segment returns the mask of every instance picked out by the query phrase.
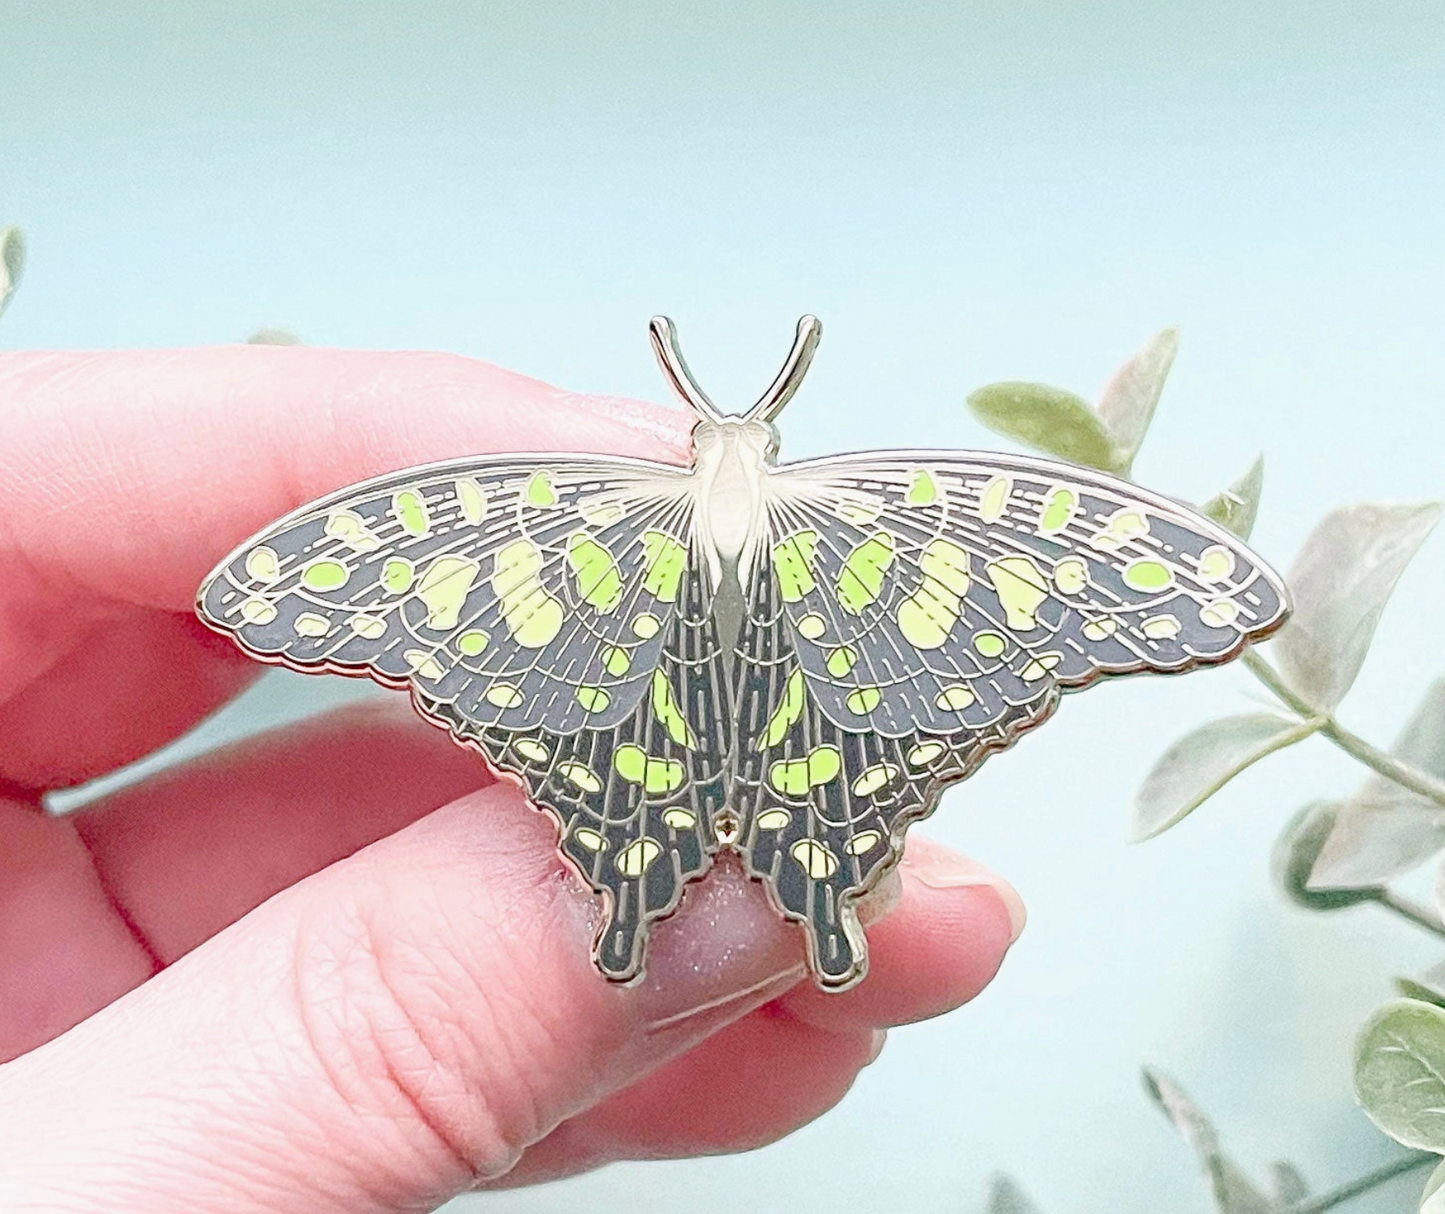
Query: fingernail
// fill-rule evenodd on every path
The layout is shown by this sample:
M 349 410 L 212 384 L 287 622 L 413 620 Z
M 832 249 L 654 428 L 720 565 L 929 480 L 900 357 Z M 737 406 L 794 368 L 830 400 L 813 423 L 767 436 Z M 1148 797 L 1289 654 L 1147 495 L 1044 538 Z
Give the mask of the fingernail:
M 887 1029 L 875 1029 L 869 1055 L 865 1065 L 871 1065 L 880 1055 L 887 1041 L 888 1033 Z
M 1017 941 L 1027 922 L 1027 911 L 1022 898 L 1012 885 L 996 873 L 981 865 L 950 853 L 931 850 L 911 862 L 906 855 L 903 863 L 910 876 L 929 888 L 943 890 L 985 886 L 993 890 L 1008 913 L 1011 931 L 1009 945 Z

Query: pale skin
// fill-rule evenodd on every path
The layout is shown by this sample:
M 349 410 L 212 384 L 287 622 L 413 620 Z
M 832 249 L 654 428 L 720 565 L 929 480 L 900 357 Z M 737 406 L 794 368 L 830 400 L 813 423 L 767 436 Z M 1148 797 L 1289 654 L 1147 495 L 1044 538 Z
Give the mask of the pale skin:
M 467 1189 L 535 1183 L 619 1161 L 741 1151 L 778 1139 L 830 1108 L 880 1049 L 886 1028 L 940 1014 L 971 1000 L 992 977 L 1024 922 L 1019 896 L 996 874 L 914 833 L 898 875 L 874 900 L 869 977 L 848 994 L 822 995 L 804 978 L 802 940 L 730 862 L 722 862 L 655 931 L 645 981 L 623 988 L 601 980 L 589 960 L 597 906 L 555 853 L 555 826 L 441 732 L 414 719 L 401 695 L 248 740 L 110 796 L 67 820 L 42 815 L 39 797 L 137 759 L 183 732 L 251 682 L 259 668 L 192 618 L 194 589 L 213 563 L 258 527 L 327 491 L 383 472 L 466 453 L 578 449 L 681 461 L 691 420 L 680 411 L 639 402 L 574 395 L 480 362 L 444 355 L 243 347 L 193 351 L 0 355 L 0 1127 L 0 1208 L 44 1212 L 343 1214 L 426 1210 Z

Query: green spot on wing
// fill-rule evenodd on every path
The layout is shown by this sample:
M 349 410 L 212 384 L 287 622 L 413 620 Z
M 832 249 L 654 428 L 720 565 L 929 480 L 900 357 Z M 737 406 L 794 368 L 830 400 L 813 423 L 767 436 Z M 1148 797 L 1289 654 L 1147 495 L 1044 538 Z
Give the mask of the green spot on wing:
M 1132 561 L 1125 568 L 1122 576 L 1126 585 L 1135 591 L 1148 592 L 1163 590 L 1173 583 L 1173 572 L 1164 564 L 1158 561 L 1145 558 Z
M 891 533 L 880 531 L 857 545 L 848 555 L 838 576 L 835 588 L 836 597 L 844 610 L 853 615 L 859 615 L 879 597 L 886 572 L 893 562 L 895 553 L 895 541 Z
M 569 538 L 567 546 L 567 559 L 576 580 L 578 595 L 602 614 L 611 614 L 622 602 L 623 584 L 615 558 L 606 546 L 582 532 L 575 532 Z
M 620 777 L 630 783 L 642 786 L 647 793 L 656 794 L 674 791 L 682 785 L 685 774 L 682 762 L 648 756 L 639 746 L 627 744 L 616 748 L 613 759 L 613 766 Z
M 345 585 L 349 577 L 349 571 L 344 564 L 333 559 L 324 558 L 310 562 L 303 571 L 301 581 L 306 588 L 319 592 L 337 589 Z
M 914 472 L 911 483 L 906 495 L 906 500 L 909 505 L 925 505 L 933 503 L 937 497 L 937 488 L 934 478 L 927 470 L 920 469 Z
M 668 680 L 661 670 L 654 670 L 652 679 L 651 704 L 654 715 L 674 742 L 689 749 L 696 749 L 697 740 L 681 711 Z
M 487 647 L 489 640 L 489 635 L 483 630 L 471 630 L 461 634 L 457 641 L 457 646 L 462 655 L 474 657 L 482 653 Z
M 604 651 L 603 660 L 604 668 L 608 674 L 619 677 L 627 673 L 631 665 L 631 657 L 625 648 L 613 646 L 608 648 Z
M 678 596 L 681 579 L 685 569 L 687 552 L 684 546 L 672 536 L 658 530 L 649 530 L 643 536 L 644 556 L 644 589 L 660 601 L 675 602 Z
M 585 711 L 592 713 L 598 713 L 604 711 L 611 702 L 611 696 L 604 688 L 587 686 L 580 686 L 575 690 L 576 699 Z
M 1068 488 L 1056 487 L 1046 500 L 1041 511 L 1040 520 L 1040 530 L 1045 533 L 1056 533 L 1064 529 L 1072 518 L 1077 501 L 1075 493 Z
M 429 515 L 424 501 L 420 494 L 411 490 L 402 490 L 393 495 L 393 511 L 404 530 L 410 535 L 416 537 L 425 537 L 429 532 L 430 524 Z
M 841 755 L 836 747 L 825 745 L 813 749 L 806 758 L 776 762 L 770 767 L 769 781 L 773 788 L 784 795 L 795 796 L 805 796 L 811 788 L 820 786 L 834 780 L 841 770 Z
M 860 716 L 865 715 L 873 711 L 881 701 L 881 690 L 876 687 L 866 687 L 855 690 L 847 695 L 845 703 L 848 711 Z
M 773 546 L 773 564 L 780 595 L 786 603 L 799 602 L 817 587 L 813 570 L 819 538 L 817 531 L 804 530 L 785 537 Z
M 786 680 L 783 697 L 768 722 L 762 741 L 763 748 L 769 748 L 778 745 L 801 716 L 804 708 L 804 677 L 801 669 L 795 669 Z
M 410 561 L 399 557 L 387 559 L 383 567 L 381 580 L 387 591 L 393 594 L 405 593 L 411 586 L 414 578 L 414 568 Z
M 826 667 L 829 673 L 835 677 L 842 678 L 850 672 L 857 661 L 858 655 L 857 650 L 850 646 L 840 646 L 831 651 L 826 660 Z
M 525 492 L 527 500 L 532 506 L 543 508 L 556 506 L 558 499 L 550 474 L 544 470 L 539 470 L 530 477 L 527 483 Z

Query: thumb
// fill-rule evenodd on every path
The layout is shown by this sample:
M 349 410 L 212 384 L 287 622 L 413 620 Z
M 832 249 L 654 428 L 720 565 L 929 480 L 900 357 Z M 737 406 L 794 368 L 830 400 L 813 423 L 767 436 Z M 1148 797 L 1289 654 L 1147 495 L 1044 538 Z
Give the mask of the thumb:
M 601 981 L 589 961 L 599 908 L 560 867 L 552 825 L 506 784 L 476 792 L 279 894 L 212 940 L 70 1032 L 0 1070 L 0 1208 L 72 1208 L 77 1193 L 105 1194 L 106 1209 L 329 1214 L 423 1209 L 507 1171 L 554 1127 L 782 992 L 801 976 L 799 937 L 776 919 L 756 887 L 727 867 L 693 888 L 682 910 L 654 935 L 647 980 L 626 989 Z

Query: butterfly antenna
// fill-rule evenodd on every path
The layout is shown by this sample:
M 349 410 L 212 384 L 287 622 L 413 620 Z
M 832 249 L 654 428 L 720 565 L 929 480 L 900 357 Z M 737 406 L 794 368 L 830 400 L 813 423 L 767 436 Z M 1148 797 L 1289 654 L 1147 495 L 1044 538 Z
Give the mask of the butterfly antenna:
M 821 322 L 811 314 L 800 317 L 792 347 L 775 380 L 746 415 L 747 419 L 771 422 L 782 410 L 798 390 L 808 370 L 822 333 Z
M 694 378 L 682 354 L 674 324 L 670 318 L 660 315 L 652 318 L 649 325 L 651 344 L 662 372 L 673 392 L 700 416 L 714 422 L 722 422 L 723 416 Z

